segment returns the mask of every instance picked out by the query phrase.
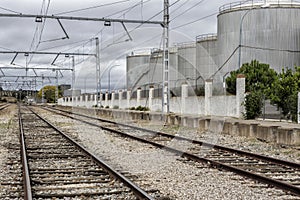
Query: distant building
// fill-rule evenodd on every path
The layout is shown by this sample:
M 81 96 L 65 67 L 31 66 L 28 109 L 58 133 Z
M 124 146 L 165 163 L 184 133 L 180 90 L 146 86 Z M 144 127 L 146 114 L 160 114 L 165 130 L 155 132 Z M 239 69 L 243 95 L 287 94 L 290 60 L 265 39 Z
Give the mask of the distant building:
M 81 95 L 81 90 L 77 90 L 67 89 L 69 90 L 64 90 L 63 95 L 64 97 L 79 96 Z
M 62 93 L 63 95 L 64 93 L 64 91 L 67 90 L 71 89 L 71 85 L 69 84 L 62 84 L 58 86 L 58 88 Z

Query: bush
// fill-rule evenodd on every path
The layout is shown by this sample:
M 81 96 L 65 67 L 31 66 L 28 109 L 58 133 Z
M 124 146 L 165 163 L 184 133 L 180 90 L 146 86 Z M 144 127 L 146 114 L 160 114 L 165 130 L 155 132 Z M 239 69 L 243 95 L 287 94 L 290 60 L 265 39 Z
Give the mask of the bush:
M 136 107 L 137 108 L 133 107 L 129 108 L 129 110 L 133 110 L 142 111 L 149 111 L 151 110 L 147 107 L 140 106 Z
M 254 91 L 246 95 L 244 106 L 245 106 L 246 113 L 243 113 L 245 119 L 254 119 L 260 115 L 262 114 L 263 100 L 263 94 L 259 91 Z
M 136 110 L 141 111 L 147 111 L 151 110 L 147 107 L 139 106 L 136 108 Z
M 114 104 L 113 109 L 119 109 L 119 106 L 115 105 Z

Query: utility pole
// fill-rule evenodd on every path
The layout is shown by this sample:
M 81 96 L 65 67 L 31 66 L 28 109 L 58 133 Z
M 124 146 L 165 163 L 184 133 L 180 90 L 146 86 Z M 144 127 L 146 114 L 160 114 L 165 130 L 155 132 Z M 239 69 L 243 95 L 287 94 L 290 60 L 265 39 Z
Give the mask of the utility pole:
M 96 87 L 97 104 L 97 106 L 99 101 L 101 107 L 101 98 L 102 100 L 101 91 L 101 84 L 100 77 L 101 73 L 100 68 L 100 55 L 99 42 L 99 38 L 97 37 L 95 38 L 96 44 L 96 84 L 97 82 Z
M 75 58 L 76 57 L 72 56 L 72 91 L 74 91 L 75 87 Z
M 56 70 L 56 82 L 55 95 L 55 103 L 58 104 L 58 70 Z
M 44 104 L 44 77 L 42 73 L 42 104 Z
M 170 100 L 169 79 L 169 0 L 164 0 L 164 11 L 163 30 L 163 35 L 164 39 L 163 46 L 163 83 L 162 87 L 163 91 L 162 102 L 162 112 L 164 113 L 168 113 L 170 112 L 170 108 L 169 104 Z

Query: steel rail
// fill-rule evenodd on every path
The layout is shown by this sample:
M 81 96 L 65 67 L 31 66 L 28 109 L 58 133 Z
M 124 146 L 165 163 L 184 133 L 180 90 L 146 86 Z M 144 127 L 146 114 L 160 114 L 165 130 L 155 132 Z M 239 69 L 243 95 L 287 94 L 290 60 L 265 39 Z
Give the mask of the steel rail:
M 126 124 L 98 118 L 76 113 L 55 108 L 50 108 L 56 110 L 63 112 L 70 113 L 68 114 L 73 114 L 95 120 L 125 127 L 131 128 L 142 131 L 148 132 L 154 135 L 158 135 L 166 137 L 173 139 L 181 140 L 189 142 L 200 145 L 204 145 L 214 147 L 212 148 L 223 150 L 229 152 L 235 153 L 241 155 L 250 157 L 265 161 L 274 163 L 291 167 L 300 169 L 300 163 L 297 163 L 278 159 L 266 156 L 253 153 L 245 151 L 222 146 L 201 141 L 195 140 L 180 136 L 176 136 L 166 133 L 158 131 L 154 131 L 149 129 L 138 127 L 131 125 Z
M 20 130 L 21 155 L 22 159 L 23 178 L 24 190 L 24 199 L 27 200 L 32 200 L 32 194 L 30 176 L 28 164 L 27 155 L 26 151 L 27 152 L 25 141 L 23 125 L 21 113 L 20 103 L 18 106 L 19 130 Z
M 241 169 L 216 161 L 188 153 L 180 150 L 147 140 L 139 137 L 128 134 L 124 132 L 113 129 L 80 119 L 62 114 L 60 115 L 66 116 L 70 118 L 84 123 L 92 126 L 100 128 L 109 132 L 110 132 L 138 141 L 152 145 L 156 147 L 186 158 L 190 159 L 196 162 L 204 162 L 210 165 L 219 169 L 224 169 L 240 175 L 246 177 L 250 178 L 254 180 L 259 181 L 266 184 L 274 186 L 283 190 L 289 192 L 293 193 L 295 195 L 300 196 L 300 188 L 282 181 L 275 180 L 271 178 Z
M 110 174 L 115 178 L 119 180 L 131 189 L 134 194 L 140 199 L 145 199 L 154 200 L 154 198 L 148 194 L 143 190 L 140 188 L 127 178 L 115 170 L 98 157 L 94 154 L 90 152 L 84 147 L 75 141 L 70 137 L 64 133 L 48 121 L 38 114 L 32 110 L 33 109 L 27 108 L 39 118 L 46 123 L 52 128 L 59 133 L 69 141 L 71 142 L 77 147 L 85 153 L 98 164 Z
M 2 110 L 8 107 L 9 106 L 11 105 L 9 104 L 5 104 L 1 106 L 0 109 L 1 110 Z

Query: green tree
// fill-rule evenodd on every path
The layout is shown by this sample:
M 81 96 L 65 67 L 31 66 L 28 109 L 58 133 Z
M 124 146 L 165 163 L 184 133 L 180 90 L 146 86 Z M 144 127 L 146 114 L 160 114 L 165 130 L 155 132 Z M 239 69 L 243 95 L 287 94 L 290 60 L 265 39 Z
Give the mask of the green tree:
M 42 90 L 45 90 L 44 91 L 44 99 L 45 99 L 48 101 L 46 102 L 53 103 L 55 102 L 55 96 L 56 86 L 44 86 L 43 89 L 39 89 L 41 90 L 38 93 L 38 97 L 41 98 L 42 98 Z M 61 97 L 60 91 L 59 93 L 59 97 Z
M 298 92 L 300 88 L 300 67 L 295 67 L 295 72 L 291 69 L 284 70 L 284 68 L 282 71 L 279 75 L 279 77 L 272 85 L 271 103 L 276 104 L 282 110 L 282 114 L 287 118 L 292 120 L 295 121 L 297 120 L 297 100 Z
M 252 63 L 247 63 L 243 64 L 241 68 L 237 70 L 230 72 L 230 76 L 226 78 L 227 92 L 231 93 L 232 94 L 236 94 L 236 79 L 238 74 L 244 74 L 246 77 L 246 92 L 250 92 L 256 90 L 263 90 L 264 94 L 268 96 L 270 93 L 270 87 L 275 80 L 277 79 L 277 75 L 276 71 L 270 68 L 268 64 L 260 63 L 256 60 L 254 60 L 250 62 Z
M 270 68 L 268 64 L 260 63 L 256 60 L 250 61 L 252 63 L 247 63 L 243 64 L 241 68 L 235 71 L 230 72 L 230 76 L 226 78 L 227 92 L 232 94 L 236 94 L 236 79 L 238 74 L 244 74 L 246 78 L 246 88 L 247 95 L 244 103 L 246 111 L 247 112 L 243 114 L 246 119 L 253 119 L 261 114 L 262 106 L 262 98 L 269 98 L 271 91 L 272 83 L 278 79 L 276 71 Z
M 250 93 L 248 93 L 245 99 L 244 106 L 245 104 L 246 113 L 243 114 L 245 119 L 254 119 L 262 113 L 261 109 L 263 104 L 263 95 L 260 90 L 256 90 L 258 91 L 253 91 Z

